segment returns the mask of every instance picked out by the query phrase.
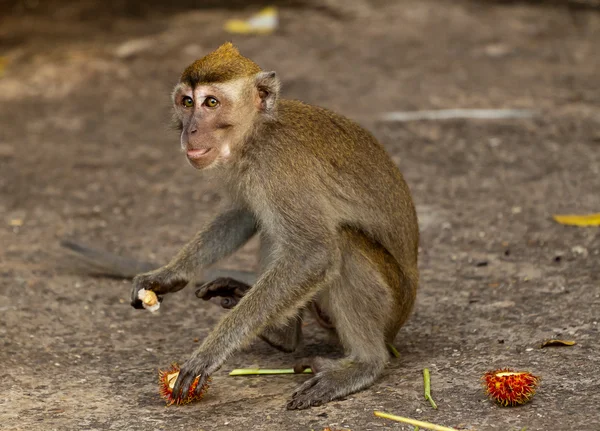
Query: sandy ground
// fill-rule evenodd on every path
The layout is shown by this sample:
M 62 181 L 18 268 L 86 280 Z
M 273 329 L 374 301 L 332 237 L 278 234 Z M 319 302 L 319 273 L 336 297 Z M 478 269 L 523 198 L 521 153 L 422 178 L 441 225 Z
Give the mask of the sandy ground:
M 551 214 L 600 212 L 600 12 L 512 3 L 431 0 L 281 3 L 279 31 L 265 36 L 230 36 L 221 29 L 226 18 L 248 16 L 259 4 L 210 1 L 195 9 L 192 2 L 146 2 L 143 8 L 131 0 L 109 7 L 96 0 L 6 3 L 0 5 L 0 219 L 0 430 L 320 430 L 326 426 L 356 431 L 413 428 L 372 416 L 375 409 L 468 430 L 600 430 L 599 335 L 600 304 L 599 229 L 560 226 Z M 239 367 L 287 367 L 299 357 L 340 354 L 314 322 L 307 320 L 305 345 L 294 355 L 281 354 L 259 341 L 230 359 L 216 375 L 206 400 L 190 406 L 165 408 L 157 394 L 156 369 L 186 358 L 226 310 L 196 299 L 192 288 L 167 298 L 157 316 L 132 309 L 128 304 L 129 282 L 90 277 L 75 270 L 59 249 L 58 240 L 66 235 L 131 256 L 166 262 L 217 209 L 219 191 L 188 165 L 178 150 L 177 134 L 169 130 L 169 92 L 185 65 L 229 39 L 264 68 L 277 70 L 284 83 L 284 95 L 335 109 L 365 124 L 380 138 L 404 173 L 418 206 L 422 233 L 420 261 L 422 280 L 415 313 L 395 341 L 402 357 L 391 360 L 385 375 L 371 389 L 308 411 L 285 411 L 286 399 L 305 376 L 229 378 L 227 371 Z M 483 372 L 500 366 L 531 370 L 544 379 L 533 402 L 518 408 L 501 408 L 487 400 L 478 381 Z M 498 121 L 466 120 L 383 124 L 375 118 L 385 111 L 443 108 L 521 108 L 537 110 L 536 118 Z M 224 262 L 222 267 L 253 269 L 255 241 Z M 436 411 L 423 398 L 422 368 L 430 367 Z M 539 349 L 541 341 L 552 338 L 576 339 L 574 347 Z

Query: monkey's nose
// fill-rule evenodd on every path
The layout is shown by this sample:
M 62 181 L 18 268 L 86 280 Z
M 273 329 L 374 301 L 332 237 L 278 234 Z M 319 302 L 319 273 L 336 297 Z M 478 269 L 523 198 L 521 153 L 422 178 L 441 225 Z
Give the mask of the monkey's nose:
M 193 128 L 190 130 L 190 134 L 195 134 L 197 132 L 197 128 Z

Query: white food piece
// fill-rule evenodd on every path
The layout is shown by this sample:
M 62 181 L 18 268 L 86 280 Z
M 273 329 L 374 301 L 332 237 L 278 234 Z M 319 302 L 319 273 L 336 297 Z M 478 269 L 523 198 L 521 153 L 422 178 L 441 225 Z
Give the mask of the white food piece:
M 160 307 L 160 302 L 158 301 L 150 305 L 148 304 L 147 303 L 146 295 L 148 291 L 144 289 L 140 289 L 138 292 L 138 297 L 142 302 L 144 308 L 152 312 L 156 312 Z

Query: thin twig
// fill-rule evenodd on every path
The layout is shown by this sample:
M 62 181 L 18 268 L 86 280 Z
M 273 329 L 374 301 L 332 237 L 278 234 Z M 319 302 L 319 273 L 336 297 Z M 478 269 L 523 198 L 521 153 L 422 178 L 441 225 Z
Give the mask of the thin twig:
M 442 109 L 439 110 L 403 111 L 389 112 L 381 114 L 378 119 L 384 122 L 402 122 L 424 120 L 470 119 L 498 119 L 521 118 L 529 118 L 535 115 L 535 111 L 524 109 Z
M 375 411 L 374 414 L 379 417 L 409 424 L 415 426 L 435 431 L 457 431 L 456 429 L 442 426 L 422 421 L 420 421 L 404 417 L 394 415 L 378 411 Z
M 228 376 L 236 376 L 259 375 L 268 375 L 291 374 L 296 374 L 293 369 L 261 369 L 255 368 L 257 369 L 235 369 L 230 372 Z M 313 371 L 309 368 L 308 368 L 301 373 L 309 374 Z
M 434 409 L 437 409 L 437 406 L 431 396 L 431 390 L 430 375 L 429 370 L 430 369 L 426 368 L 423 370 L 424 386 L 425 390 L 424 388 L 425 399 L 429 401 L 431 405 Z

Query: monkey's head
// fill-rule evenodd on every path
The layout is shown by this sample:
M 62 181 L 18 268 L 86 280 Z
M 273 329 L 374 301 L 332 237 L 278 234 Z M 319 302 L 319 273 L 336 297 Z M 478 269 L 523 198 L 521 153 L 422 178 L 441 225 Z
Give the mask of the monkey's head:
M 280 84 L 275 72 L 264 72 L 257 64 L 245 57 L 230 43 L 225 43 L 216 50 L 191 64 L 182 74 L 180 81 L 173 91 L 174 116 L 178 127 L 181 132 L 181 149 L 186 152 L 188 161 L 194 168 L 203 169 L 218 163 L 226 163 L 254 129 L 259 122 L 273 118 L 275 113 Z

